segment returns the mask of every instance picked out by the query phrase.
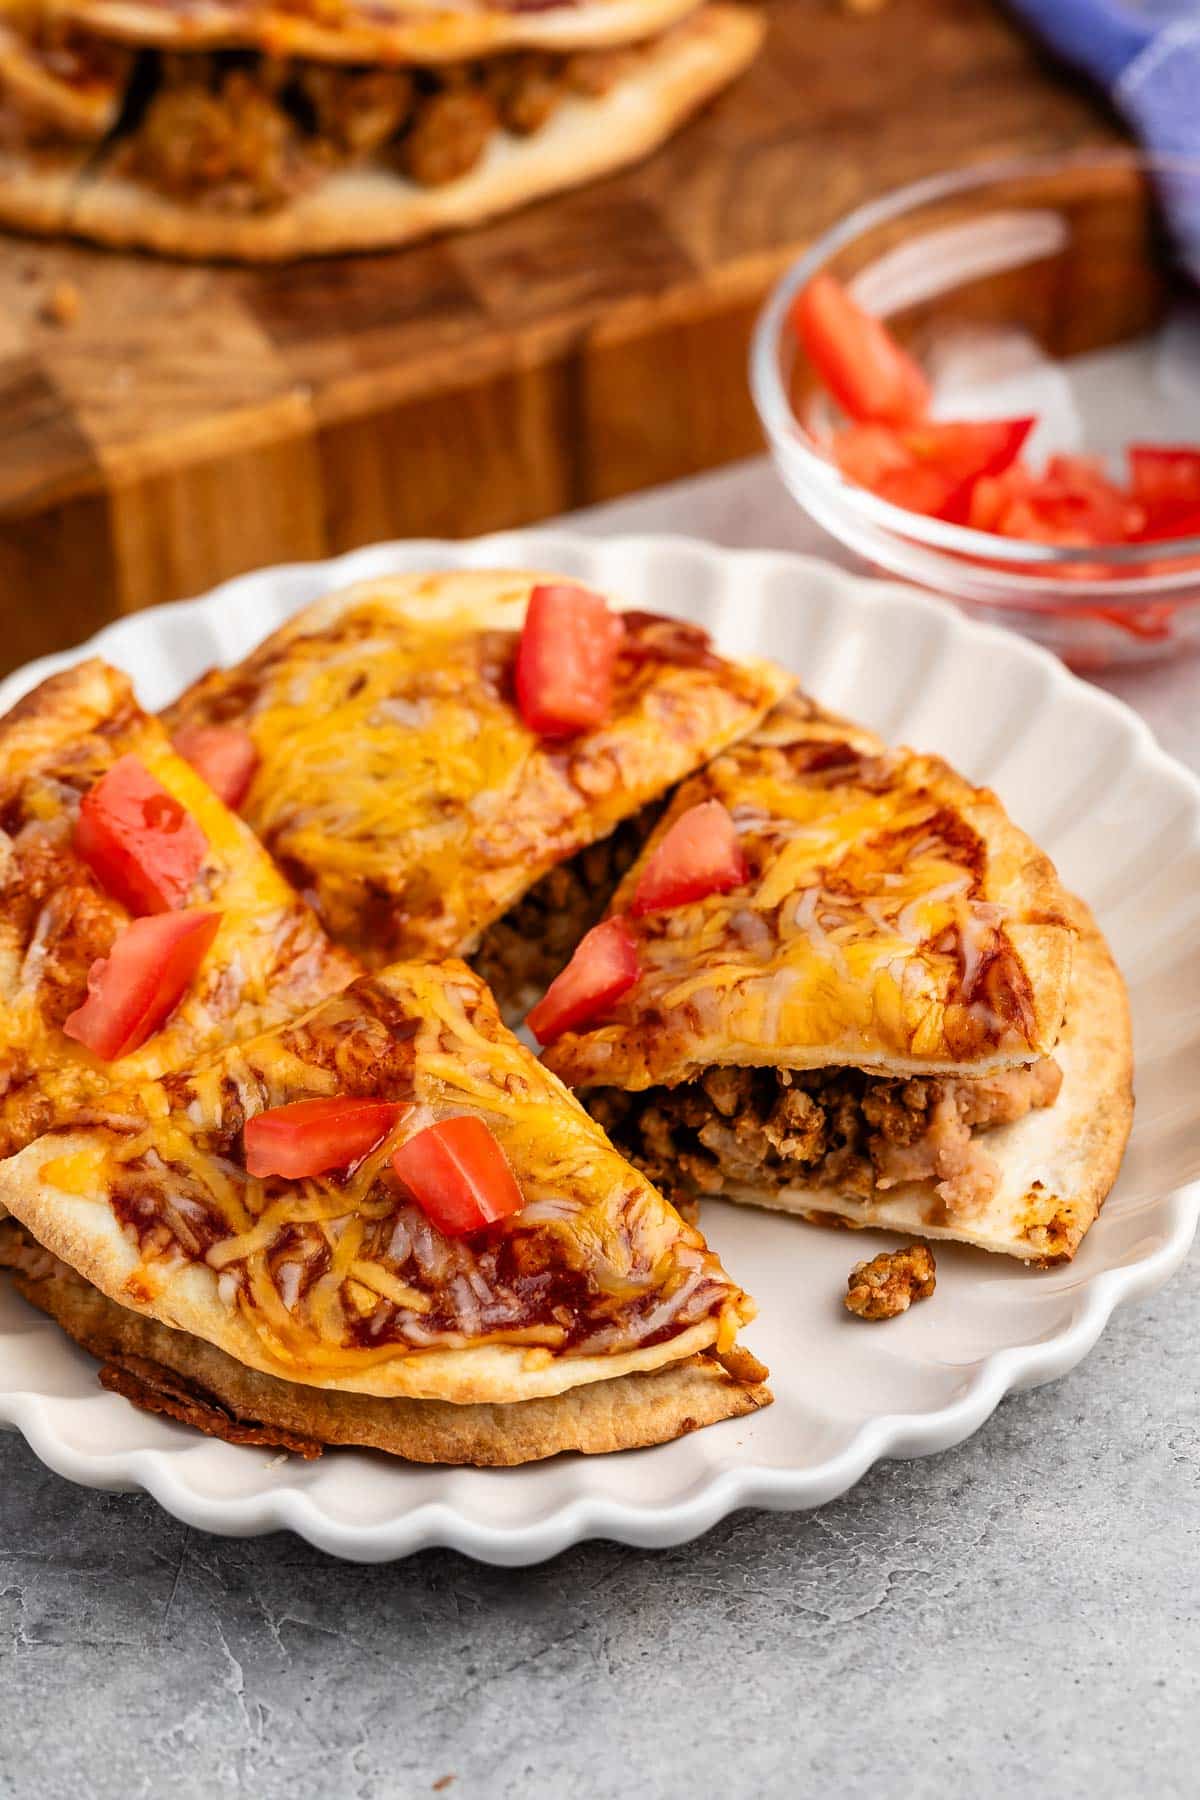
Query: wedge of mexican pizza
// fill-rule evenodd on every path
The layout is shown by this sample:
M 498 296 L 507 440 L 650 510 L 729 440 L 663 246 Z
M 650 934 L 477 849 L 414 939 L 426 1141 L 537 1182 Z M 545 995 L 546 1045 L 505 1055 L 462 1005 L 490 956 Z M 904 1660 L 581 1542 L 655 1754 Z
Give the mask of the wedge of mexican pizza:
M 173 749 L 160 723 L 139 708 L 127 678 L 100 661 L 87 661 L 45 682 L 0 719 L 0 1156 L 7 1156 L 91 1097 L 117 1083 L 155 1077 L 304 1010 L 353 979 L 359 965 L 330 944 L 310 909 L 287 884 L 249 830 Z
M 178 256 L 266 261 L 390 246 L 483 219 L 621 167 L 647 154 L 748 65 L 762 40 L 762 22 L 749 10 L 717 0 L 538 0 L 535 6 L 415 0 L 13 0 L 0 2 L 8 55 L 0 58 L 0 121 L 7 179 L 0 186 L 0 220 L 32 230 L 61 231 Z M 101 74 L 109 106 L 92 106 Z
M 793 695 L 756 732 L 682 787 L 599 925 L 530 1017 L 552 1067 L 577 1089 L 631 1160 L 676 1192 L 723 1195 L 805 1215 L 954 1239 L 1042 1263 L 1072 1257 L 1114 1181 L 1131 1124 L 1131 1035 L 1123 984 L 1094 921 L 994 798 L 936 759 L 894 749 Z
M 365 1444 L 419 1461 L 515 1464 L 567 1450 L 602 1451 L 665 1441 L 695 1427 L 749 1412 L 769 1401 L 761 1368 L 734 1340 L 754 1309 L 700 1237 L 614 1149 L 578 1102 L 502 1025 L 487 989 L 463 964 L 402 964 L 360 980 L 295 1023 L 226 1051 L 203 1067 L 113 1091 L 0 1166 L 0 1199 L 14 1216 L 0 1231 L 0 1252 L 26 1294 L 105 1361 L 104 1381 L 136 1402 L 225 1437 L 317 1453 L 324 1444 Z
M 164 717 L 183 746 L 205 732 L 210 743 L 246 744 L 256 769 L 241 811 L 298 889 L 309 896 L 331 935 L 373 966 L 405 956 L 469 955 L 507 1009 L 546 985 L 600 914 L 671 786 L 760 720 L 791 679 L 767 663 L 739 664 L 717 656 L 702 630 L 652 614 L 613 611 L 602 598 L 567 582 L 526 572 L 457 571 L 382 579 L 325 599 L 291 620 L 237 667 L 201 678 Z

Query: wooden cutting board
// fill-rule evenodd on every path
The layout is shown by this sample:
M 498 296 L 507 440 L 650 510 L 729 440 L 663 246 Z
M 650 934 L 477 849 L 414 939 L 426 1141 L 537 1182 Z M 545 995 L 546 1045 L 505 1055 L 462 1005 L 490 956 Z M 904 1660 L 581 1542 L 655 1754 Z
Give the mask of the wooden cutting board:
M 878 13 L 853 14 L 835 0 L 772 0 L 767 49 L 750 73 L 658 155 L 635 170 L 468 233 L 405 251 L 261 271 L 188 267 L 68 245 L 0 238 L 0 582 L 4 625 L 0 669 L 77 641 L 117 614 L 196 591 L 257 564 L 320 557 L 376 538 L 468 534 L 529 521 L 752 453 L 760 442 L 744 375 L 750 324 L 770 282 L 805 243 L 862 199 L 934 171 L 1000 155 L 1113 139 L 1118 129 L 1102 108 L 1040 58 L 992 0 L 889 0 Z M 63 281 L 79 291 L 79 316 L 68 326 L 44 318 L 47 296 Z

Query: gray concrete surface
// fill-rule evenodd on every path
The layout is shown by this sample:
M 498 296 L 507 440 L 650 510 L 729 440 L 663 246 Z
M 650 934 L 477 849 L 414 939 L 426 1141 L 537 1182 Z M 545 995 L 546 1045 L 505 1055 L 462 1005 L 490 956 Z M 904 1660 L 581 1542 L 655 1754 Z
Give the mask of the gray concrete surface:
M 979 1796 L 983 1800 L 1193 1796 L 1200 1790 L 1200 1420 L 1195 1347 L 1200 1340 L 1200 1257 L 1145 1306 L 1118 1314 L 1093 1355 L 1065 1381 L 1009 1400 L 971 1442 L 939 1458 L 878 1467 L 844 1500 L 812 1516 L 737 1515 L 693 1545 L 654 1554 L 601 1543 L 581 1546 L 539 1569 L 501 1572 L 440 1552 L 381 1569 L 338 1564 L 288 1537 L 224 1542 L 184 1529 L 144 1497 L 77 1490 L 43 1469 L 19 1438 L 0 1437 L 0 1794 L 24 1800 L 197 1800 L 235 1792 L 264 1800 L 383 1800 L 441 1792 L 454 1800 L 695 1800 L 695 1796 Z M 673 527 L 726 539 L 809 547 L 763 470 L 746 469 L 662 498 L 605 510 L 595 529 Z M 1177 754 L 1200 766 L 1200 664 L 1115 680 Z
M 495 1571 L 444 1552 L 377 1569 L 340 1565 L 287 1537 L 224 1542 L 186 1531 L 145 1498 L 82 1492 L 45 1471 L 18 1439 L 0 1441 L 0 1794 L 49 1800 L 198 1800 L 233 1792 L 274 1800 L 378 1800 L 430 1794 L 449 1775 L 449 1800 L 607 1800 L 616 1796 L 991 1796 L 1001 1799 L 1195 1795 L 1200 1744 L 1200 1419 L 1194 1346 L 1200 1339 L 1200 1270 L 1195 1262 L 1149 1305 L 1118 1315 L 1091 1359 L 1058 1385 L 1008 1400 L 975 1440 L 939 1458 L 880 1466 L 843 1500 L 812 1516 L 737 1515 L 693 1545 L 658 1553 L 592 1543 L 529 1571 Z

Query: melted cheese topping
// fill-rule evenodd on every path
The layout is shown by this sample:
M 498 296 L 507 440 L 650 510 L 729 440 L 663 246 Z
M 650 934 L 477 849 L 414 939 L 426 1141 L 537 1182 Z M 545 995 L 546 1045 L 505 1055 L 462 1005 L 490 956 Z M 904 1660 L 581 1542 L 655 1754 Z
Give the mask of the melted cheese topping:
M 682 790 L 613 900 L 612 911 L 629 909 L 645 862 L 682 810 L 714 796 L 727 805 L 751 873 L 749 883 L 730 893 L 632 921 L 643 974 L 606 1023 L 551 1045 L 546 1060 L 575 1085 L 606 1083 L 636 1087 L 688 1078 L 698 1065 L 727 1062 L 915 1068 L 1000 1055 L 1023 1061 L 1041 1053 L 1030 978 L 1006 931 L 1013 912 L 1002 898 L 1020 869 L 999 868 L 973 815 L 978 805 L 996 806 L 935 760 L 885 748 L 867 735 L 814 717 L 810 704 L 800 699 L 781 704 L 759 734 L 721 757 Z
M 149 1079 L 296 1014 L 347 983 L 355 973 L 353 962 L 329 944 L 312 913 L 297 898 L 245 827 L 171 747 L 160 725 L 137 710 L 126 683 L 113 675 L 118 702 L 111 715 L 64 745 L 52 744 L 36 757 L 7 755 L 0 726 L 0 784 L 5 828 L 0 837 L 0 1155 L 10 1153 L 106 1087 Z M 220 910 L 222 923 L 189 991 L 164 1026 L 137 1051 L 110 1064 L 63 1035 L 61 1023 L 85 998 L 88 968 L 106 954 L 129 918 L 75 855 L 72 839 L 81 796 L 120 755 L 132 752 L 188 810 L 207 838 L 209 852 L 188 896 L 188 905 Z
M 182 1262 L 203 1262 L 216 1278 L 219 1305 L 248 1323 L 270 1363 L 293 1374 L 340 1376 L 411 1351 L 491 1343 L 532 1346 L 549 1354 L 595 1355 L 661 1342 L 714 1317 L 723 1348 L 752 1309 L 699 1236 L 620 1156 L 581 1107 L 502 1025 L 485 987 L 464 968 L 405 965 L 354 985 L 294 1027 L 242 1046 L 201 1071 L 103 1099 L 86 1118 L 96 1148 L 47 1158 L 39 1176 L 60 1191 L 103 1193 L 140 1250 L 145 1291 L 156 1292 Z M 389 1170 L 398 1145 L 440 1117 L 478 1114 L 498 1137 L 527 1202 L 520 1213 L 467 1240 L 447 1240 L 432 1226 Z M 312 1095 L 367 1092 L 405 1103 L 393 1133 L 349 1172 L 303 1181 L 251 1178 L 241 1163 L 241 1131 L 245 1116 Z
M 237 721 L 253 735 L 261 762 L 243 811 L 301 891 L 309 895 L 332 935 L 374 966 L 405 955 L 435 956 L 470 951 L 481 932 L 556 863 L 600 837 L 759 719 L 787 682 L 775 669 L 731 665 L 712 655 L 697 630 L 630 614 L 609 724 L 556 747 L 542 743 L 522 724 L 512 696 L 513 662 L 533 576 L 461 573 L 381 583 L 352 593 L 344 607 L 326 602 L 270 640 L 237 669 L 205 678 L 168 713 L 170 725 Z
M 500 693 L 494 644 L 457 619 L 398 634 L 389 618 L 363 610 L 340 630 L 298 640 L 274 681 L 263 687 L 247 720 L 262 759 L 246 807 L 255 827 L 281 858 L 308 877 L 330 929 L 346 940 L 355 938 L 374 893 L 394 898 L 397 917 L 434 905 L 463 910 L 462 882 L 471 840 L 519 784 L 536 744 Z M 512 648 L 506 640 L 499 668 L 506 668 Z

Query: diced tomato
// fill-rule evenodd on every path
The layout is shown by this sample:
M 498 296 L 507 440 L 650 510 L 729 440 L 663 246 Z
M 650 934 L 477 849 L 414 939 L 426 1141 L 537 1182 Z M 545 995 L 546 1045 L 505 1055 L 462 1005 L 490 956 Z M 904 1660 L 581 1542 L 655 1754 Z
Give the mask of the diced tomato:
M 880 481 L 896 471 L 910 467 L 912 458 L 894 427 L 868 423 L 844 427 L 833 436 L 832 449 L 835 463 L 848 478 L 869 489 L 876 489 Z
M 1149 541 L 1200 535 L 1200 448 L 1136 445 L 1129 450 L 1133 497 L 1144 509 L 1147 519 L 1141 535 Z
M 1141 541 L 1154 542 L 1167 542 L 1172 540 L 1200 536 L 1200 509 L 1190 512 L 1179 512 L 1168 517 L 1148 518 L 1139 535 Z M 1143 566 L 1142 572 L 1147 574 L 1151 571 L 1148 566 Z M 1183 562 L 1187 564 L 1195 559 L 1183 558 Z
M 1129 542 L 1138 536 L 1146 520 L 1143 509 L 1107 478 L 1101 459 L 1057 456 L 1050 458 L 1045 474 L 1004 513 L 998 528 L 1004 535 L 1059 545 L 1097 545 Z
M 63 1032 L 108 1062 L 136 1051 L 164 1024 L 187 990 L 218 930 L 222 915 L 218 912 L 187 911 L 166 913 L 134 920 L 117 935 L 108 958 L 95 961 L 89 971 L 87 999 L 64 1020 Z
M 1200 506 L 1200 448 L 1141 444 L 1129 446 L 1129 455 L 1134 496 L 1149 509 L 1180 506 L 1191 509 Z
M 970 514 L 974 485 L 982 479 L 999 476 L 1013 464 L 1035 421 L 1030 418 L 997 421 L 940 423 L 928 421 L 896 428 L 873 424 L 853 426 L 835 435 L 833 453 L 843 472 L 891 503 L 914 512 L 965 523 Z
M 611 713 L 614 666 L 624 633 L 623 623 L 601 596 L 571 584 L 535 586 L 531 595 L 517 653 L 516 688 L 519 708 L 525 724 L 542 738 L 566 738 L 604 723 Z
M 334 1168 L 344 1169 L 358 1162 L 379 1144 L 400 1118 L 400 1104 L 369 1098 L 343 1097 L 317 1097 L 273 1108 L 247 1120 L 244 1129 L 246 1171 L 255 1178 L 276 1175 L 291 1179 L 314 1177 Z
M 921 465 L 931 466 L 946 476 L 963 483 L 1001 474 L 1015 462 L 1036 421 L 1032 416 L 1004 420 L 973 422 L 965 421 L 927 422 L 909 427 L 900 433 L 901 441 L 912 459 Z
M 890 472 L 881 478 L 874 490 L 879 497 L 902 509 L 923 515 L 961 522 L 966 517 L 970 500 L 971 485 L 955 479 L 934 468 L 914 464 Z
M 1104 457 L 1072 453 L 1055 453 L 1048 458 L 1043 479 L 1049 482 L 1060 484 L 1067 489 L 1085 491 L 1098 484 L 1105 487 L 1111 486 Z
M 258 750 L 248 732 L 235 725 L 192 725 L 181 728 L 173 741 L 177 753 L 194 768 L 227 806 L 236 811 L 247 794 L 259 762 Z
M 1065 545 L 1080 545 L 1096 541 L 1086 535 L 1082 527 L 1074 529 L 1056 507 L 1048 512 L 1042 508 L 1042 493 L 1036 486 L 1033 493 L 1020 498 L 1005 510 L 995 529 L 1000 536 L 1035 542 Z
M 814 277 L 796 299 L 791 320 L 805 351 L 832 397 L 850 418 L 901 425 L 923 418 L 929 407 L 930 389 L 922 370 L 879 319 L 865 311 L 833 277 L 826 273 Z
M 159 913 L 182 906 L 209 848 L 202 830 L 185 808 L 151 774 L 135 755 L 120 757 L 82 798 L 75 833 L 75 848 L 107 891 L 136 915 Z
M 640 974 L 636 942 L 627 920 L 619 914 L 598 924 L 582 938 L 571 960 L 551 984 L 545 995 L 531 1010 L 525 1021 L 541 1043 L 546 1044 L 566 1031 L 597 1016 L 636 983 Z
M 1026 464 L 1019 460 L 999 474 L 983 476 L 972 487 L 967 522 L 973 529 L 990 532 L 1000 532 L 1002 519 L 1015 502 L 1026 497 L 1035 485 L 1035 478 Z
M 714 798 L 689 808 L 675 820 L 647 862 L 637 886 L 631 910 L 634 916 L 668 909 L 736 888 L 747 880 L 748 871 L 732 817 L 720 800 Z
M 431 1222 L 445 1237 L 465 1236 L 522 1210 L 524 1197 L 501 1145 L 483 1120 L 471 1115 L 460 1115 L 438 1122 L 417 1133 L 392 1156 L 392 1167 Z

